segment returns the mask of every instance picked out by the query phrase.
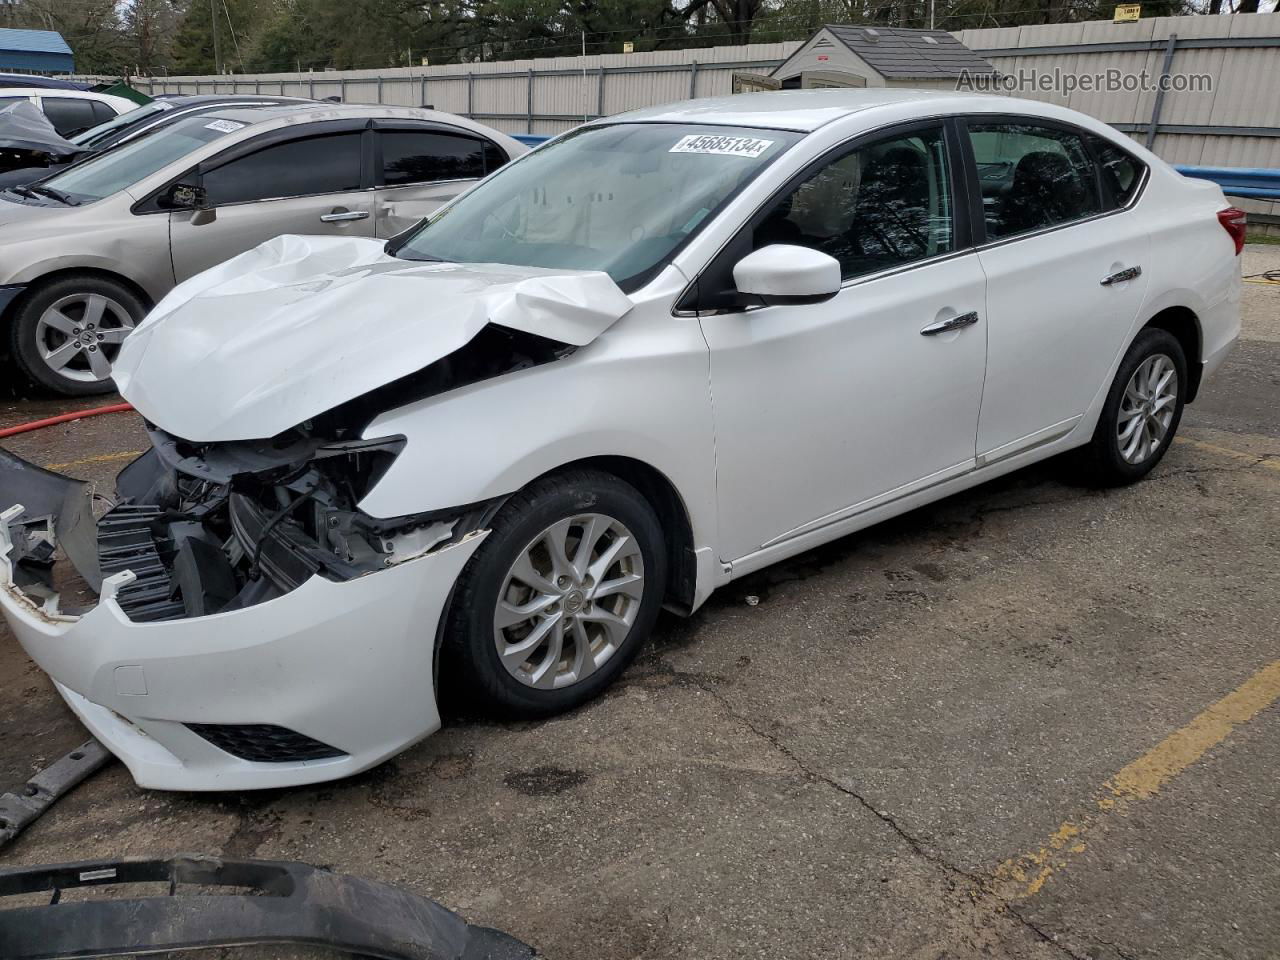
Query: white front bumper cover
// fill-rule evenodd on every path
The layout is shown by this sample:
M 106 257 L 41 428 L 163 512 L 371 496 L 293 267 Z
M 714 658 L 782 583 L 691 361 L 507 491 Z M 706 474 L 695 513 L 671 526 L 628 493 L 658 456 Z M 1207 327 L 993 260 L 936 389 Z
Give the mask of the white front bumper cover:
M 337 779 L 368 769 L 440 728 L 433 686 L 433 656 L 438 623 L 456 578 L 488 532 L 479 531 L 446 548 L 349 581 L 335 582 L 315 576 L 284 596 L 238 610 L 203 617 L 152 623 L 132 623 L 106 589 L 97 607 L 78 617 L 48 615 L 15 586 L 12 566 L 0 544 L 0 607 L 23 648 L 54 680 L 56 687 L 90 731 L 126 764 L 139 786 L 168 790 L 207 791 L 284 787 Z M 192 723 L 277 725 L 345 751 L 346 757 L 298 762 L 249 762 L 227 753 L 186 726 Z

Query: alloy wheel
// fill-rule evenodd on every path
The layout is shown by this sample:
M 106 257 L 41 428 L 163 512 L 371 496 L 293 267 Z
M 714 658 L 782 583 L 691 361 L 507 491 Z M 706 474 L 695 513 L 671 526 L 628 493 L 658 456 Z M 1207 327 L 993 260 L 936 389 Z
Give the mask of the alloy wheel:
M 1117 443 L 1122 458 L 1131 465 L 1142 464 L 1159 450 L 1168 432 L 1176 411 L 1179 385 L 1176 367 L 1166 354 L 1154 354 L 1142 362 L 1132 376 L 1123 394 L 1117 418 Z
M 98 382 L 111 377 L 111 366 L 123 341 L 134 329 L 134 320 L 126 308 L 111 297 L 97 293 L 77 293 L 60 298 L 47 308 L 37 321 L 36 340 L 41 360 L 59 377 L 80 382 Z
M 603 514 L 587 513 L 561 520 L 546 528 L 521 551 L 502 583 L 494 616 L 494 643 L 505 670 L 522 684 L 539 689 L 559 689 L 581 681 L 604 665 L 622 646 L 638 616 L 644 593 L 644 562 L 638 541 L 622 522 Z

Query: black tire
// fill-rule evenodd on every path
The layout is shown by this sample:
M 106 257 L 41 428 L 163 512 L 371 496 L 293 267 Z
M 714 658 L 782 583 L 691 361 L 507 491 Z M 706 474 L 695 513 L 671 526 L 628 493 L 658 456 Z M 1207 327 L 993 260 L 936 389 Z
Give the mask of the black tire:
M 659 615 L 667 580 L 667 550 L 660 522 L 648 500 L 630 484 L 597 470 L 575 469 L 542 478 L 511 497 L 493 518 L 488 536 L 462 571 L 446 617 L 440 654 L 439 688 L 444 701 L 457 710 L 530 720 L 573 709 L 599 694 L 623 671 L 639 651 Z M 587 513 L 603 515 L 621 523 L 635 538 L 643 564 L 643 580 L 639 606 L 624 639 L 594 673 L 559 689 L 535 689 L 515 677 L 501 662 L 496 641 L 494 619 L 500 595 L 513 564 L 539 535 L 554 524 Z
M 13 358 L 19 369 L 35 385 L 65 396 L 85 396 L 112 392 L 116 388 L 112 379 L 88 380 L 62 374 L 44 361 L 38 341 L 40 319 L 48 308 L 64 298 L 82 295 L 101 295 L 124 311 L 135 326 L 146 315 L 147 307 L 131 289 L 118 281 L 91 274 L 69 274 L 50 281 L 36 283 L 25 292 L 13 313 L 10 332 Z M 84 365 L 84 374 L 88 374 L 87 353 L 83 353 L 72 363 Z M 104 351 L 114 352 L 118 344 L 103 345 Z M 107 311 L 114 327 L 114 311 Z M 67 370 L 78 370 L 78 366 L 68 366 Z
M 1100 486 L 1120 486 L 1134 483 L 1148 474 L 1161 460 L 1176 434 L 1184 408 L 1188 382 L 1187 363 L 1181 344 L 1173 335 L 1163 329 L 1149 328 L 1140 332 L 1123 358 L 1107 396 L 1092 440 L 1081 452 L 1080 464 L 1086 480 Z M 1124 457 L 1118 433 L 1121 410 L 1127 388 L 1136 371 L 1148 360 L 1163 354 L 1172 362 L 1177 378 L 1176 399 L 1172 416 L 1161 440 L 1139 463 L 1131 462 Z

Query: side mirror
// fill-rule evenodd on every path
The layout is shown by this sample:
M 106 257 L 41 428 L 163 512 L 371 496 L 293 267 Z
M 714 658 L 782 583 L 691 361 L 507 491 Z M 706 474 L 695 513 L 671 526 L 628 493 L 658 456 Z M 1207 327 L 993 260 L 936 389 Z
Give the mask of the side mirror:
M 740 293 L 758 297 L 765 305 L 803 304 L 823 302 L 835 296 L 841 288 L 841 268 L 839 262 L 831 256 L 807 247 L 784 244 L 773 244 L 752 252 L 737 263 L 733 270 L 734 283 Z
M 190 184 L 180 183 L 172 188 L 169 195 L 169 206 L 175 209 L 184 209 L 193 211 L 190 221 L 191 225 L 198 226 L 213 222 L 216 218 L 216 209 L 209 203 L 206 190 L 200 186 Z
M 185 183 L 178 183 L 172 187 L 169 193 L 169 204 L 172 208 L 197 210 L 209 208 L 207 193 L 203 187 Z

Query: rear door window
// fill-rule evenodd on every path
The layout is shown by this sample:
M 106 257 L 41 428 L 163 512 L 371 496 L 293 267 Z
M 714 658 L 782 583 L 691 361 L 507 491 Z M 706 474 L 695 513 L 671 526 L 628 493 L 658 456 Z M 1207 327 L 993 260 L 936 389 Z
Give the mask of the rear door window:
M 276 144 L 205 171 L 202 175 L 202 183 L 210 203 L 216 206 L 264 200 L 356 191 L 361 188 L 361 131 L 351 131 L 309 137 Z
M 382 130 L 380 134 L 382 154 L 382 183 L 388 186 L 455 180 L 478 179 L 500 166 L 507 158 L 492 143 L 477 137 L 433 130 Z
M 982 191 L 987 239 L 995 240 L 1069 223 L 1101 212 L 1097 172 L 1082 135 L 1071 131 L 1032 123 L 1007 122 L 969 122 L 968 128 Z
M 94 126 L 99 122 L 94 115 L 94 103 L 89 100 L 46 96 L 41 95 L 41 105 L 43 112 L 60 135 L 65 137 Z

